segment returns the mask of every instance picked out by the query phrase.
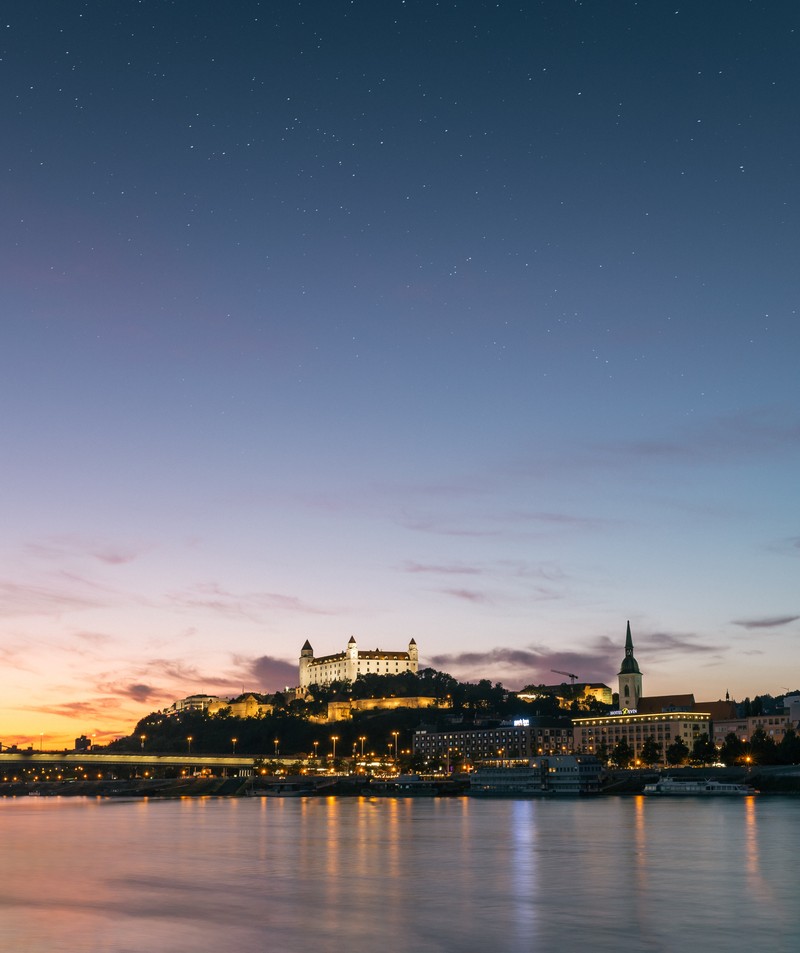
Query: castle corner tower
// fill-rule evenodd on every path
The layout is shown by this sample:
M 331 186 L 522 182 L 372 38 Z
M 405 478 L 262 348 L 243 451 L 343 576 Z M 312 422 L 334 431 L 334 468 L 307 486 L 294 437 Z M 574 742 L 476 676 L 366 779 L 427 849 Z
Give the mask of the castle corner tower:
M 299 679 L 300 687 L 304 689 L 307 688 L 310 681 L 309 672 L 310 674 L 310 667 L 314 660 L 314 654 L 313 649 L 308 639 L 307 639 L 301 649 L 299 660 Z

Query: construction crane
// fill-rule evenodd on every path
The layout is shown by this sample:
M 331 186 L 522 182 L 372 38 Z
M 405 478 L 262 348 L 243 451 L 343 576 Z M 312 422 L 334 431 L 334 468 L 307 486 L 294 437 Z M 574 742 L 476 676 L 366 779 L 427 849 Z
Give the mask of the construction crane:
M 563 675 L 567 677 L 571 680 L 571 686 L 574 687 L 575 682 L 578 678 L 578 675 L 570 673 L 564 671 L 551 669 L 552 672 L 554 673 Z

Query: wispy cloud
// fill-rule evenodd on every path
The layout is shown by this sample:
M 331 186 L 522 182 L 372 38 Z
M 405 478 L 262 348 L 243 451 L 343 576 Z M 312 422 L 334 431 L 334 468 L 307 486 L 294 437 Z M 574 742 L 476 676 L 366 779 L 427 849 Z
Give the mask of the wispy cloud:
M 107 600 L 51 586 L 0 581 L 0 615 L 7 617 L 24 616 L 54 616 L 62 613 L 96 608 L 107 604 Z
M 23 672 L 29 672 L 37 670 L 38 666 L 34 656 L 31 652 L 29 645 L 4 645 L 0 647 L 0 665 L 4 670 L 13 669 Z
M 502 681 L 508 688 L 518 688 L 526 684 L 552 684 L 565 680 L 558 672 L 574 673 L 580 681 L 603 682 L 611 686 L 623 654 L 621 640 L 602 635 L 591 638 L 584 651 L 565 651 L 547 646 L 534 645 L 523 648 L 496 647 L 484 653 L 466 652 L 431 656 L 429 661 L 432 666 L 464 680 L 487 678 Z M 722 657 L 726 648 L 716 643 L 699 640 L 692 636 L 662 632 L 652 632 L 636 636 L 636 648 L 641 648 L 649 663 L 656 664 L 659 660 L 688 655 L 710 660 Z
M 714 641 L 704 641 L 691 634 L 675 633 L 660 631 L 638 633 L 634 638 L 637 657 L 641 649 L 641 656 L 656 662 L 662 659 L 689 655 L 722 657 L 726 650 L 726 646 Z M 610 647 L 614 645 L 618 657 L 620 652 L 620 645 L 605 638 L 601 640 Z
M 517 510 L 497 515 L 493 518 L 499 521 L 516 525 L 533 525 L 543 529 L 552 529 L 553 527 L 587 529 L 596 530 L 612 524 L 612 521 L 586 516 L 560 512 L 528 511 Z
M 225 589 L 217 583 L 202 583 L 184 590 L 167 594 L 167 599 L 175 607 L 187 609 L 201 609 L 235 618 L 244 618 L 256 622 L 262 622 L 264 613 L 281 612 L 316 615 L 335 615 L 343 610 L 309 604 L 296 596 L 269 592 L 255 592 L 235 593 Z
M 137 702 L 142 703 L 149 701 L 155 697 L 159 697 L 162 692 L 150 685 L 139 683 L 134 683 L 126 686 L 120 690 L 120 694 Z
M 132 562 L 143 552 L 151 548 L 149 545 L 115 542 L 76 534 L 65 534 L 47 537 L 28 543 L 25 547 L 25 552 L 29 555 L 49 561 L 61 561 L 70 557 L 88 557 L 96 561 L 109 565 L 120 565 Z
M 458 565 L 422 564 L 415 562 L 406 562 L 402 568 L 403 572 L 414 574 L 460 575 L 479 575 L 484 571 L 476 566 Z
M 169 691 L 190 694 L 197 686 L 208 690 L 235 686 L 236 681 L 224 673 L 216 672 L 212 674 L 201 670 L 195 665 L 180 660 L 165 658 L 152 658 L 143 663 L 136 672 L 144 685 L 154 681 L 170 685 Z
M 102 724 L 106 727 L 101 733 L 116 737 L 130 730 L 133 726 L 131 712 L 127 710 L 122 699 L 114 695 L 103 696 L 57 702 L 51 702 L 34 706 L 23 706 L 20 710 L 61 717 L 85 724 L 84 731 L 100 731 L 91 723 Z M 108 728 L 110 722 L 117 728 Z
M 115 699 L 100 699 L 87 701 L 73 701 L 47 704 L 28 708 L 28 710 L 69 718 L 79 717 L 84 719 L 106 717 L 110 708 L 118 707 L 119 702 Z
M 491 603 L 491 599 L 487 593 L 472 589 L 458 588 L 446 588 L 437 591 L 460 600 L 475 603 Z
M 79 631 L 74 633 L 74 637 L 80 641 L 84 642 L 96 647 L 105 646 L 114 641 L 113 637 L 106 633 L 90 631 Z
M 769 546 L 769 549 L 775 552 L 798 556 L 800 553 L 800 535 L 793 537 L 787 537 L 776 541 Z
M 455 517 L 404 514 L 398 521 L 404 528 L 413 531 L 446 536 L 470 538 L 479 538 L 498 537 L 503 532 L 495 527 L 481 528 L 475 524 L 475 519 L 464 517 L 464 525 L 459 525 Z M 469 518 L 470 525 L 466 525 Z
M 523 649 L 504 647 L 496 647 L 484 653 L 470 652 L 437 655 L 430 657 L 430 664 L 434 667 L 448 672 L 457 678 L 468 681 L 483 678 L 502 681 L 507 687 L 517 689 L 527 684 L 553 684 L 563 680 L 552 671 L 558 670 L 576 673 L 581 681 L 604 681 L 611 677 L 619 661 L 620 647 L 615 645 L 613 651 L 613 661 L 610 653 L 589 650 L 585 653 L 559 651 L 544 647 L 531 647 Z
M 784 616 L 775 616 L 741 620 L 734 620 L 732 624 L 745 628 L 749 630 L 755 629 L 774 628 L 784 626 L 800 619 L 800 615 L 788 615 Z
M 610 521 L 574 514 L 558 512 L 514 510 L 499 509 L 495 511 L 474 512 L 469 514 L 425 514 L 405 512 L 399 520 L 400 525 L 409 530 L 445 536 L 472 538 L 508 537 L 532 539 L 550 537 L 556 532 L 560 533 L 566 530 L 596 531 L 614 524 Z
M 542 580 L 548 582 L 562 582 L 567 579 L 567 575 L 561 567 L 556 564 L 547 562 L 532 563 L 503 560 L 498 563 L 496 571 L 504 575 L 525 580 Z
M 721 460 L 742 459 L 755 455 L 796 453 L 800 440 L 800 421 L 795 416 L 780 420 L 778 411 L 762 409 L 756 411 L 721 416 L 703 425 L 684 430 L 671 440 L 635 440 L 624 443 L 609 444 L 597 449 L 617 457 L 622 456 L 656 460 L 662 462 L 689 460 L 693 462 L 717 463 Z

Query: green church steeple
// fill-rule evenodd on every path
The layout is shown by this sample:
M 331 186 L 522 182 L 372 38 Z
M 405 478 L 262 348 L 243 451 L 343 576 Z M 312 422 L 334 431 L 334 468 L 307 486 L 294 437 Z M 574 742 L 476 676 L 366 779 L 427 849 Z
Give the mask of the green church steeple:
M 633 645 L 629 620 L 627 621 L 627 627 L 624 658 L 621 666 L 619 674 L 639 674 L 640 670 L 637 662 L 633 654 Z
M 618 676 L 619 690 L 619 702 L 621 710 L 637 709 L 639 700 L 642 696 L 642 676 L 637 662 L 633 653 L 633 644 L 629 620 L 627 626 L 625 646 L 625 653 Z

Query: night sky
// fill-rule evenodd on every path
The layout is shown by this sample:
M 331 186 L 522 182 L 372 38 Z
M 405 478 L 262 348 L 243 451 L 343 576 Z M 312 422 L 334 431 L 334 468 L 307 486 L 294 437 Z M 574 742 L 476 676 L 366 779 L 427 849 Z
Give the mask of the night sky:
M 799 688 L 800 559 L 800 296 L 800 9 L 794 2 L 447 2 L 386 0 L 69 2 L 9 0 L 0 19 L 1 180 L 0 291 L 2 697 L 0 741 L 49 742 L 95 732 L 98 742 L 131 730 L 137 718 L 190 693 L 236 694 L 295 685 L 299 648 L 308 637 L 318 655 L 341 651 L 352 634 L 363 648 L 403 649 L 413 635 L 425 663 L 467 680 L 488 677 L 512 687 L 563 680 L 556 668 L 614 687 L 629 618 L 647 693 L 694 692 L 699 701 Z

